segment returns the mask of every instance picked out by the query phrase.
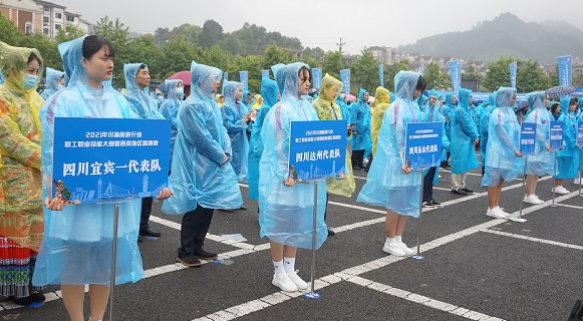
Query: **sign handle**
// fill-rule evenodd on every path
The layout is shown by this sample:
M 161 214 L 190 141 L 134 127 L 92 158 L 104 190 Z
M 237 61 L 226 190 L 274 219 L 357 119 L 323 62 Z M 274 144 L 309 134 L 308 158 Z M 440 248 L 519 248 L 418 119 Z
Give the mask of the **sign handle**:
M 313 220 L 312 251 L 311 274 L 311 288 L 310 292 L 304 294 L 305 297 L 309 299 L 320 299 L 320 294 L 314 292 L 315 280 L 316 243 L 317 223 L 317 218 L 318 196 L 318 181 L 314 181 L 314 197 Z
M 421 226 L 422 206 L 423 200 L 424 178 L 424 172 L 422 169 L 421 174 L 421 183 L 420 188 L 421 186 L 419 201 L 419 216 L 417 222 L 417 254 L 412 256 L 413 259 L 418 260 L 422 260 L 425 258 L 424 257 L 420 255 L 420 246 Z
M 550 207 L 554 208 L 558 206 L 555 204 L 555 197 L 556 193 L 555 190 L 556 186 L 557 162 L 557 152 L 555 149 L 554 155 L 555 153 L 554 161 L 553 180 L 553 194 L 552 205 L 551 203 Z
M 110 287 L 110 316 L 109 320 L 112 321 L 114 320 L 114 292 L 116 276 L 116 265 L 117 249 L 118 227 L 119 219 L 118 221 L 119 215 L 119 203 L 114 203 L 114 218 L 112 250 L 111 266 Z

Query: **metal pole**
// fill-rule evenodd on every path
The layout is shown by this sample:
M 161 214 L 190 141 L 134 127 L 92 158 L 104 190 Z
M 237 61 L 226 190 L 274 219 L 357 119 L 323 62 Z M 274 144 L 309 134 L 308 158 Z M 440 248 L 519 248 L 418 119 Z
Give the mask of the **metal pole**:
M 528 160 L 528 155 L 526 155 L 525 158 L 525 162 L 523 174 L 523 178 L 522 190 L 522 194 L 525 195 L 525 187 L 527 178 L 526 177 L 527 164 Z M 523 200 L 520 200 L 520 206 L 519 217 L 522 218 L 523 206 Z M 521 197 L 523 197 L 522 195 Z
M 420 254 L 420 246 L 421 226 L 422 207 L 423 199 L 424 179 L 423 171 L 421 171 L 421 185 L 420 200 L 419 204 L 420 204 L 419 210 L 418 225 L 417 246 L 417 256 L 421 255 Z
M 114 217 L 113 234 L 111 266 L 110 287 L 110 321 L 114 321 L 114 292 L 116 276 L 116 267 L 117 245 L 118 231 L 119 203 L 114 203 Z
M 582 196 L 581 192 L 582 190 L 581 188 L 582 184 L 581 179 L 582 177 L 581 172 L 583 168 L 582 164 L 583 160 L 583 149 L 582 149 L 580 161 L 579 166 L 579 194 L 580 198 Z
M 556 186 L 556 179 L 557 169 L 556 171 L 557 163 L 557 152 L 555 149 L 554 155 L 555 153 L 554 161 L 553 180 L 553 197 L 551 207 L 556 207 L 555 203 L 555 199 L 556 191 L 555 192 Z
M 315 282 L 316 248 L 317 218 L 318 196 L 318 181 L 314 181 L 314 199 L 313 220 L 312 251 L 311 274 L 311 289 L 310 293 L 305 294 L 306 297 L 312 299 L 317 299 L 321 296 L 319 294 L 314 292 Z

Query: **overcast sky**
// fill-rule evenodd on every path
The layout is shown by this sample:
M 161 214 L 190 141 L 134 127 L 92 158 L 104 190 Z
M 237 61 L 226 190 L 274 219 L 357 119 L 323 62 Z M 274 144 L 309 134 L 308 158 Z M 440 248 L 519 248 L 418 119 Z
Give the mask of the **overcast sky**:
M 298 0 L 294 1 L 266 0 L 173 0 L 157 1 L 111 0 L 86 1 L 76 0 L 52 0 L 67 7 L 68 11 L 77 12 L 91 23 L 106 15 L 119 19 L 133 31 L 141 33 L 152 33 L 159 27 L 171 28 L 184 23 L 202 25 L 208 19 L 213 19 L 220 23 L 226 32 L 237 30 L 246 22 L 263 26 L 269 31 L 279 31 L 284 35 L 298 37 L 305 46 L 315 47 L 319 46 L 326 50 L 335 49 L 340 36 L 346 44 L 344 49 L 355 54 L 365 46 L 382 45 L 394 47 L 412 43 L 421 38 L 441 33 L 471 29 L 478 21 L 491 20 L 502 13 L 511 12 L 527 23 L 548 20 L 563 20 L 583 30 L 583 0 L 554 0 L 550 2 L 527 0 L 415 0 L 411 1 L 379 0 Z

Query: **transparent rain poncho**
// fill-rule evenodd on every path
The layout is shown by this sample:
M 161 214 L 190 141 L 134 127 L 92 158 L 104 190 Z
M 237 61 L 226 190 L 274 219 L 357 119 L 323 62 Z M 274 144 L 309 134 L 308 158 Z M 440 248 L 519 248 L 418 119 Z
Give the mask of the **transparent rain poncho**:
M 449 140 L 451 141 L 451 119 L 452 121 L 453 114 L 455 107 L 452 102 L 453 102 L 453 99 L 454 95 L 450 93 L 451 94 L 446 94 L 445 100 L 445 104 L 442 108 L 442 111 L 441 109 L 443 115 L 446 119 L 445 124 L 445 133 Z
M 0 236 L 22 247 L 23 256 L 30 256 L 30 251 L 38 252 L 43 235 L 42 188 L 41 169 L 41 142 L 42 138 L 39 118 L 39 114 L 43 101 L 34 88 L 27 90 L 25 87 L 28 59 L 31 54 L 36 55 L 41 62 L 40 67 L 42 71 L 42 58 L 38 50 L 11 46 L 0 41 L 0 68 L 6 76 L 4 84 L 0 86 L 0 150 L 0 177 L 2 184 L 0 188 Z M 6 275 L 0 277 L 0 281 L 12 277 Z M 38 80 L 43 76 L 39 73 Z
M 244 104 L 237 100 L 237 91 L 243 89 L 243 86 L 240 82 L 228 81 L 223 85 L 223 95 L 225 99 L 223 106 L 220 109 L 222 113 L 222 118 L 223 124 L 226 128 L 231 141 L 232 152 L 230 162 L 237 176 L 237 180 L 241 183 L 248 183 L 248 164 L 249 142 L 247 135 L 248 123 L 242 118 L 248 113 L 247 108 Z
M 313 101 L 312 104 L 320 120 L 343 120 L 342 112 L 339 106 L 333 101 L 335 100 L 334 96 L 337 95 L 343 84 L 340 80 L 326 74 L 322 80 L 318 98 Z M 347 197 L 351 197 L 356 188 L 356 185 L 353 173 L 350 154 L 347 150 L 346 156 L 344 174 L 346 179 L 328 178 L 326 181 L 327 192 L 333 194 Z
M 415 217 L 419 217 L 419 202 L 421 187 L 422 172 L 416 170 L 407 175 L 403 174 L 402 170 L 405 150 L 406 130 L 406 123 L 420 121 L 424 117 L 420 112 L 418 104 L 414 99 L 416 87 L 421 74 L 416 72 L 402 71 L 395 76 L 395 92 L 397 97 L 394 103 L 389 106 L 384 115 L 378 139 L 378 147 L 368 174 L 366 182 L 356 201 L 375 206 L 382 206 L 389 210 L 399 214 Z
M 191 67 L 191 93 L 178 110 L 178 132 L 174 149 L 171 175 L 169 179 L 169 188 L 176 194 L 163 202 L 162 211 L 168 214 L 183 214 L 194 210 L 198 205 L 208 209 L 239 209 L 243 203 L 241 193 L 234 170 L 229 162 L 221 166 L 227 159 L 226 154 L 232 155 L 231 144 L 227 131 L 224 126 L 220 111 L 214 99 L 215 81 L 220 81 L 222 73 L 219 69 L 197 63 L 193 61 Z
M 570 97 L 562 97 L 560 103 L 562 113 L 558 120 L 564 122 L 563 141 L 563 149 L 558 151 L 558 157 L 557 161 L 558 167 L 558 172 L 557 179 L 573 179 L 578 177 L 578 172 L 581 150 L 581 148 L 576 146 L 577 144 L 577 119 L 574 112 L 569 112 L 569 106 L 571 99 Z
M 261 133 L 265 117 L 273 105 L 277 104 L 278 90 L 277 83 L 273 80 L 263 77 L 261 84 L 261 95 L 264 99 L 262 106 L 259 110 L 255 121 L 253 125 L 250 141 L 248 164 L 249 199 L 259 200 L 259 165 L 264 149 L 263 141 L 261 137 Z
M 67 205 L 61 212 L 44 209 L 45 221 L 45 234 L 36 265 L 33 281 L 34 285 L 60 284 L 79 285 L 93 284 L 110 285 L 110 281 L 113 231 L 114 204 L 83 204 L 79 205 Z M 85 36 L 59 45 L 59 51 L 68 76 L 67 87 L 53 95 L 44 105 L 41 112 L 41 122 L 43 130 L 42 153 L 43 197 L 49 197 L 47 184 L 52 184 L 54 119 L 58 117 L 99 118 L 138 118 L 126 100 L 105 81 L 100 89 L 87 87 L 88 76 L 83 66 L 82 47 Z M 137 242 L 140 220 L 141 200 L 120 203 L 117 251 L 116 284 L 138 281 L 145 276 Z
M 451 127 L 451 143 L 450 147 L 451 159 L 451 172 L 455 174 L 462 174 L 471 170 L 479 167 L 479 165 L 472 142 L 480 137 L 474 122 L 471 118 L 469 101 L 472 93 L 469 89 L 459 88 L 459 102 L 458 107 L 454 109 L 452 118 L 450 119 Z
M 447 156 L 446 157 L 445 149 L 449 150 L 450 144 L 449 140 L 445 134 L 444 118 L 441 112 L 441 109 L 438 101 L 435 105 L 428 102 L 426 107 L 424 113 L 423 121 L 432 122 L 438 122 L 442 123 L 442 161 L 445 161 Z M 431 90 L 429 94 L 429 98 L 434 97 L 438 100 L 441 95 L 435 90 Z M 439 175 L 435 175 L 433 183 L 438 184 L 439 179 Z M 428 171 L 427 169 L 423 175 L 427 175 Z
M 352 150 L 363 150 L 370 149 L 372 146 L 370 134 L 370 128 L 371 112 L 370 107 L 367 102 L 363 101 L 364 94 L 368 92 L 364 89 L 360 88 L 359 95 L 359 100 L 357 103 L 353 103 L 352 110 L 352 115 L 351 119 L 353 123 L 355 123 L 354 129 L 357 133 L 352 135 Z
M 290 122 L 295 121 L 317 121 L 318 117 L 314 109 L 307 100 L 298 98 L 299 80 L 298 71 L 303 67 L 310 68 L 302 63 L 293 63 L 283 67 L 279 67 L 275 73 L 275 77 L 282 96 L 280 102 L 271 108 L 265 119 L 262 129 L 261 134 L 265 149 L 260 162 L 259 197 L 261 236 L 281 244 L 308 249 L 312 248 L 314 200 L 314 182 L 306 183 L 297 183 L 292 187 L 285 186 L 284 181 L 287 177 L 289 169 L 289 156 Z M 320 247 L 327 238 L 327 228 L 324 218 L 326 198 L 326 182 L 321 180 L 318 184 L 318 196 L 316 235 L 316 248 Z
M 480 158 L 483 167 L 485 167 L 486 159 L 486 153 L 488 138 L 489 120 L 492 112 L 495 108 L 495 97 L 496 97 L 495 93 L 489 94 L 489 102 L 484 104 L 483 107 L 484 110 L 480 118 L 480 127 L 479 131 L 480 137 Z
M 543 90 L 539 92 L 534 92 L 527 95 L 528 103 L 531 108 L 531 112 L 526 116 L 526 122 L 537 123 L 536 136 L 535 155 L 528 156 L 527 169 L 527 174 L 540 176 L 549 174 L 553 174 L 554 168 L 554 154 L 546 149 L 550 147 L 550 126 L 551 116 L 546 109 L 544 103 L 546 94 Z
M 135 113 L 144 119 L 165 119 L 158 110 L 158 105 L 156 100 L 150 96 L 148 87 L 142 90 L 135 79 L 140 67 L 145 64 L 139 63 L 124 64 L 124 74 L 126 86 L 123 96 L 127 99 Z
M 523 171 L 524 159 L 514 155 L 519 152 L 520 126 L 511 105 L 512 97 L 516 92 L 516 88 L 502 87 L 496 93 L 496 107 L 492 112 L 489 119 L 488 130 L 488 138 L 486 154 L 485 172 L 480 185 L 490 187 L 499 185 L 501 180 L 510 181 L 514 180 Z
M 177 79 L 173 80 L 166 80 L 165 83 L 167 90 L 168 97 L 160 107 L 160 112 L 163 117 L 171 122 L 171 139 L 170 164 L 172 164 L 172 157 L 176 140 L 177 132 L 178 132 L 177 117 L 179 108 L 182 102 L 181 98 L 176 93 L 178 84 L 182 83 L 182 81 Z
M 64 77 L 64 72 L 57 70 L 54 69 L 49 67 L 46 71 L 45 84 L 45 90 L 42 92 L 41 97 L 45 100 L 46 100 L 53 94 L 58 91 L 59 84 L 60 80 Z
M 390 103 L 390 93 L 388 89 L 379 86 L 376 90 L 375 95 L 375 107 L 372 116 L 370 124 L 371 130 L 372 151 L 373 158 L 376 152 L 378 136 L 381 126 L 384 114 Z

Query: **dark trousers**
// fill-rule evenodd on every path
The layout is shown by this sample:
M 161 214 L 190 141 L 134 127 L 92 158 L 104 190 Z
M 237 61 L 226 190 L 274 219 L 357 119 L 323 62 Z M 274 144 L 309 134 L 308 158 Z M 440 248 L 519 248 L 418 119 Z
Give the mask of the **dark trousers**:
M 370 156 L 369 154 L 368 160 L 369 160 L 367 165 L 365 169 L 365 172 L 368 173 L 370 169 L 372 164 L 373 158 L 372 153 Z
M 148 224 L 152 209 L 153 199 L 153 197 L 149 197 L 147 198 L 143 198 L 142 200 L 141 215 L 140 228 L 140 232 L 144 232 L 148 230 L 149 228 L 149 224 Z
M 207 209 L 199 206 L 194 210 L 183 215 L 181 229 L 181 246 L 178 250 L 179 255 L 190 255 L 202 249 L 204 245 L 204 241 L 210 227 L 214 211 L 213 209 Z
M 433 184 L 434 178 L 436 174 L 436 167 L 433 167 L 428 170 L 428 172 L 424 177 L 423 198 L 423 202 L 428 202 L 433 200 Z
M 354 150 L 353 149 L 351 159 L 352 157 L 352 165 L 353 167 L 358 166 L 364 167 L 363 164 L 363 159 L 365 151 L 366 150 Z

